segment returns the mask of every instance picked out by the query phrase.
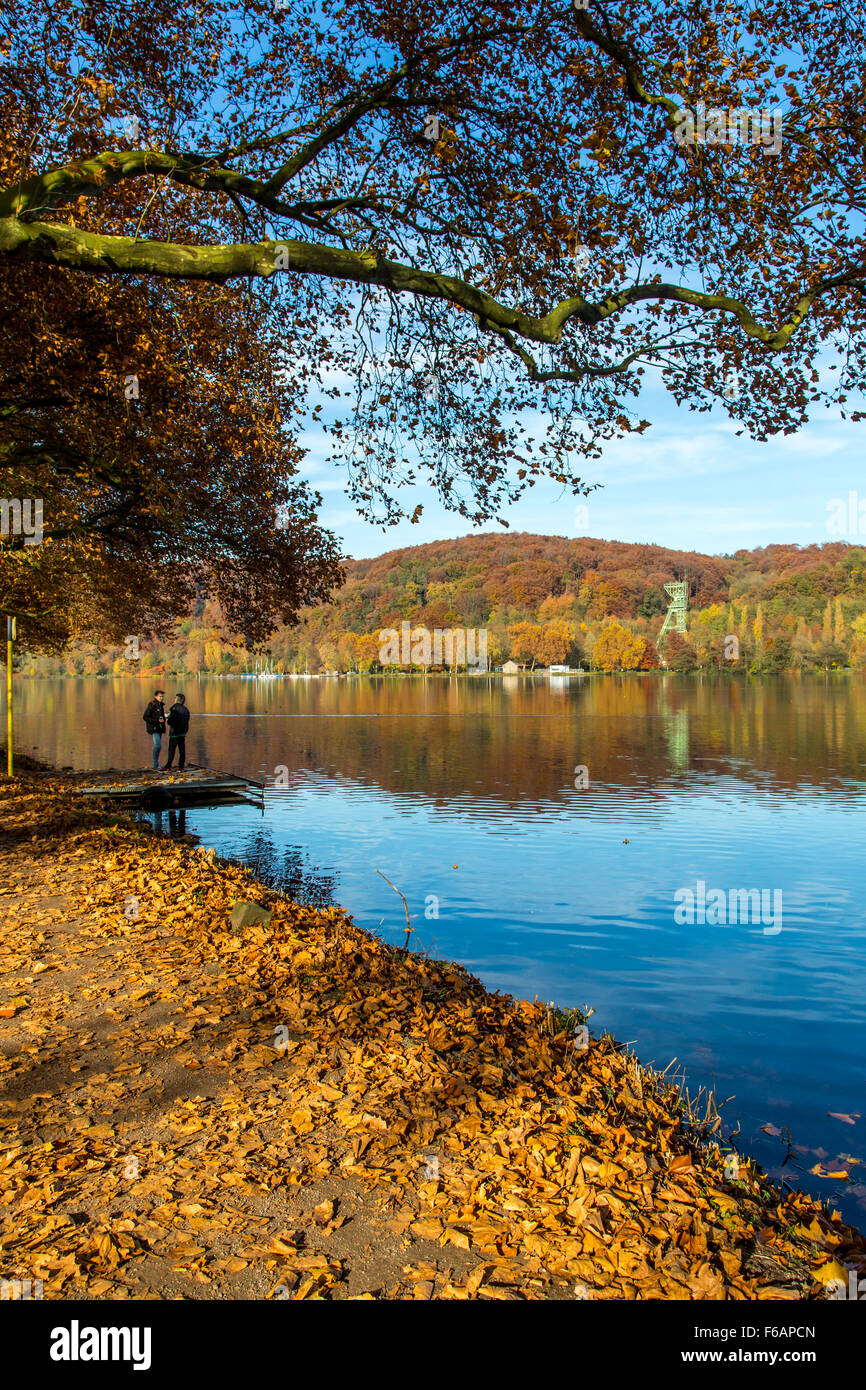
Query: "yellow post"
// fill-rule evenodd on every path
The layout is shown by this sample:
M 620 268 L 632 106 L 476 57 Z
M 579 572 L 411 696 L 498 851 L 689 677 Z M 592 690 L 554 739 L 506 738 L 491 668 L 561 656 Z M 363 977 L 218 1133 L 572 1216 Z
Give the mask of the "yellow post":
M 16 618 L 7 615 L 7 654 L 6 658 L 7 666 L 7 773 L 10 779 L 13 775 L 13 688 L 12 682 L 13 660 L 13 640 L 16 635 Z

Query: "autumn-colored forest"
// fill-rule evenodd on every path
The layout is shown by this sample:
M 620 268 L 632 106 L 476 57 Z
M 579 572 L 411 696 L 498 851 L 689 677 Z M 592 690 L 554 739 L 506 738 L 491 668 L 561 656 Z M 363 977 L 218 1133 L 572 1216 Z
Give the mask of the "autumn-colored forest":
M 72 647 L 64 658 L 24 657 L 20 670 L 29 675 L 180 673 L 236 674 L 265 669 L 281 672 L 379 671 L 380 631 L 406 622 L 429 628 L 487 628 L 490 665 L 513 659 L 529 669 L 559 662 L 600 670 L 647 670 L 659 666 L 660 656 L 675 670 L 718 667 L 760 672 L 866 666 L 866 550 L 840 542 L 806 546 L 774 545 L 718 557 L 648 545 L 525 534 L 483 534 L 392 551 L 377 558 L 346 563 L 346 582 L 325 605 L 303 609 L 299 625 L 279 628 L 265 648 L 251 653 L 229 639 L 218 604 L 202 598 L 179 624 L 175 640 L 160 642 L 140 633 L 138 660 L 123 648 Z M 688 580 L 690 605 L 686 640 L 672 632 L 657 646 L 667 602 L 663 584 L 679 577 Z

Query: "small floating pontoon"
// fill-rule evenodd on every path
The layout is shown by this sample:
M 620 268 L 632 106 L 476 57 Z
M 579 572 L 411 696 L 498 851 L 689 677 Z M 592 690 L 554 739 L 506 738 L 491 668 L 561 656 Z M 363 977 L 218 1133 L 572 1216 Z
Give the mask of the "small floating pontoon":
M 88 783 L 75 789 L 76 794 L 93 797 L 103 797 L 166 806 L 187 804 L 198 801 L 254 801 L 259 805 L 264 795 L 264 779 L 258 782 L 241 775 L 188 765 L 184 771 L 111 771 L 93 774 Z

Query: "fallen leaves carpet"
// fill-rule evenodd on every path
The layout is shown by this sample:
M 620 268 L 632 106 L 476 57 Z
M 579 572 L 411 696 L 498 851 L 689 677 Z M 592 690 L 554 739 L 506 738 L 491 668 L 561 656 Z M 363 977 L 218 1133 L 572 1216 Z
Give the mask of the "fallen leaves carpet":
M 42 1279 L 47 1298 L 783 1299 L 824 1297 L 829 1270 L 866 1268 L 864 1239 L 807 1195 L 779 1192 L 754 1173 L 727 1182 L 720 1152 L 687 1129 L 680 1093 L 606 1036 L 577 1052 L 543 1006 L 490 992 L 459 966 L 402 953 L 357 928 L 342 910 L 298 906 L 257 883 L 248 871 L 191 845 L 148 835 L 106 802 L 84 804 L 70 793 L 76 778 L 24 776 L 0 792 L 0 1277 Z M 228 914 L 236 900 L 256 901 L 272 914 L 270 923 L 234 930 Z

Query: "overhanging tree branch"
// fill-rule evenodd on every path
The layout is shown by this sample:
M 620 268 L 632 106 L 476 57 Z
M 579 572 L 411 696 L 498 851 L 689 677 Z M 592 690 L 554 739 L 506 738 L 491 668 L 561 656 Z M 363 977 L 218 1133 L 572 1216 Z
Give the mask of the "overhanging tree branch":
M 280 271 L 279 255 L 287 249 L 292 272 L 370 285 L 446 302 L 469 312 L 491 326 L 542 344 L 557 345 L 568 322 L 575 318 L 590 327 L 621 314 L 630 307 L 643 302 L 666 302 L 734 316 L 746 337 L 773 351 L 783 349 L 808 315 L 816 299 L 836 289 L 849 288 L 864 293 L 864 270 L 822 279 L 801 293 L 787 317 L 776 328 L 760 323 L 745 303 L 729 295 L 708 293 L 662 282 L 639 283 L 611 293 L 596 304 L 580 296 L 567 298 L 540 317 L 509 307 L 459 278 L 402 264 L 368 251 L 354 251 L 294 240 L 202 246 L 101 235 L 59 224 L 24 222 L 9 217 L 0 219 L 0 253 L 10 258 L 54 264 L 82 270 L 222 283 L 245 277 L 269 278 Z

